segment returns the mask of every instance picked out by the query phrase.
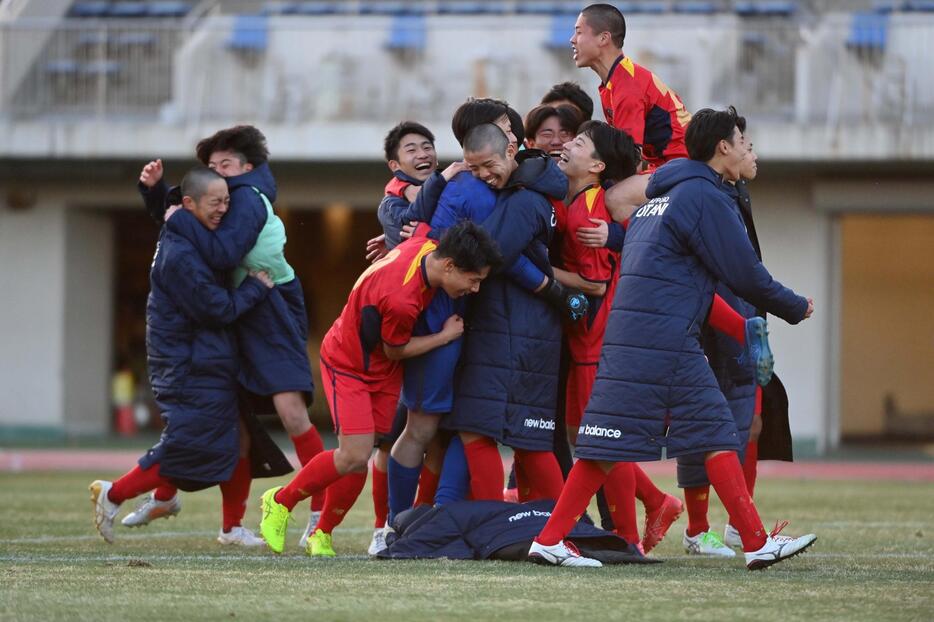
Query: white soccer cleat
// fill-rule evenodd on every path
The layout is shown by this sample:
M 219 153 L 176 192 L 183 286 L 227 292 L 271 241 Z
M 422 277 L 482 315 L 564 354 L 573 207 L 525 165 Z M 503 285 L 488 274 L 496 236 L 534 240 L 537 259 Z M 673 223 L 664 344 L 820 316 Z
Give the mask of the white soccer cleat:
M 739 532 L 731 525 L 727 523 L 724 529 L 724 533 L 723 542 L 728 546 L 735 549 L 742 549 L 742 541 Z
M 248 547 L 254 547 L 265 546 L 266 542 L 261 538 L 257 536 L 250 530 L 241 526 L 237 526 L 232 528 L 229 532 L 220 531 L 216 541 L 225 545 L 234 545 Z
M 91 494 L 91 500 L 94 510 L 94 520 L 96 528 L 105 541 L 112 544 L 114 540 L 113 531 L 113 523 L 120 506 L 110 501 L 107 494 L 112 487 L 112 482 L 103 480 L 96 480 L 88 487 Z
M 392 530 L 392 528 L 387 526 L 388 527 L 377 528 L 374 530 L 372 538 L 367 551 L 370 556 L 376 556 L 381 552 L 388 548 L 386 537 Z
M 321 515 L 321 511 L 311 511 L 308 522 L 304 531 L 299 541 L 299 546 L 304 550 L 306 547 L 308 539 L 315 531 L 320 520 Z
M 774 564 L 795 556 L 809 548 L 817 539 L 816 534 L 808 534 L 797 538 L 778 534 L 788 523 L 777 523 L 768 537 L 765 544 L 757 551 L 745 553 L 746 566 L 750 570 L 757 570 L 764 569 Z
M 178 514 L 181 509 L 181 504 L 179 496 L 177 494 L 167 501 L 160 501 L 154 498 L 154 492 L 141 504 L 132 512 L 122 519 L 121 524 L 127 527 L 138 527 L 147 525 L 152 521 L 159 518 L 169 518 Z
M 569 567 L 602 567 L 602 563 L 595 559 L 583 557 L 572 543 L 563 541 L 551 546 L 545 546 L 533 540 L 528 555 L 528 560 L 539 564 Z
M 685 550 L 688 554 L 722 558 L 731 558 L 735 557 L 736 553 L 724 543 L 716 533 L 712 531 L 706 531 L 694 536 L 688 536 L 686 529 L 683 536 L 683 543 Z

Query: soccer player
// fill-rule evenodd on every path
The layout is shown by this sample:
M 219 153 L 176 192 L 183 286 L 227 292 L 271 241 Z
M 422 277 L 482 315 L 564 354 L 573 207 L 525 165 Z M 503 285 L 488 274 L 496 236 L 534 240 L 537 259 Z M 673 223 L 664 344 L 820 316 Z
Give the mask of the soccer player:
M 151 289 L 147 305 L 147 351 L 151 385 L 166 424 L 159 442 L 139 460 L 139 465 L 114 482 L 96 480 L 90 486 L 96 528 L 107 542 L 113 542 L 113 521 L 122 502 L 157 488 L 197 490 L 220 483 L 224 498 L 224 525 L 218 538 L 221 542 L 253 546 L 264 543 L 241 525 L 246 497 L 234 474 L 245 468 L 249 476 L 249 462 L 245 457 L 247 448 L 238 413 L 237 379 L 240 366 L 232 324 L 268 296 L 275 284 L 265 272 L 251 272 L 230 292 L 189 240 L 163 226 L 150 273 Z M 204 167 L 191 170 L 181 182 L 182 208 L 207 230 L 217 230 L 228 212 L 229 201 L 228 185 L 216 172 Z
M 301 283 L 284 257 L 285 228 L 271 206 L 276 197 L 276 185 L 268 163 L 268 150 L 264 135 L 253 126 L 236 126 L 218 132 L 200 141 L 195 149 L 198 159 L 227 179 L 232 209 L 215 231 L 207 231 L 184 211 L 165 214 L 166 228 L 193 242 L 213 270 L 232 271 L 231 278 L 236 285 L 248 270 L 266 268 L 277 286 L 267 299 L 237 322 L 236 328 L 242 361 L 239 383 L 252 394 L 269 398 L 292 441 L 301 464 L 305 464 L 324 448 L 321 438 L 309 419 L 307 409 L 313 393 L 313 383 L 307 351 L 307 317 Z M 144 167 L 140 179 L 140 188 L 150 213 L 161 222 L 163 218 L 165 187 L 159 160 Z M 146 524 L 176 501 L 170 489 L 158 489 L 146 504 L 125 519 L 124 524 L 130 526 Z M 319 497 L 312 500 L 309 520 L 300 542 L 302 546 L 320 518 L 324 500 Z M 242 486 L 249 491 L 248 470 L 244 469 Z
M 375 434 L 388 432 L 393 421 L 402 381 L 401 361 L 442 346 L 459 337 L 463 331 L 463 319 L 458 315 L 448 316 L 439 332 L 422 336 L 412 336 L 414 324 L 437 290 L 443 290 L 452 300 L 478 291 L 481 282 L 500 261 L 500 255 L 489 235 L 472 223 L 464 222 L 450 228 L 439 242 L 416 237 L 396 247 L 385 257 L 368 268 L 357 281 L 342 312 L 323 339 L 321 349 L 321 367 L 325 391 L 339 440 L 339 449 L 320 453 L 285 486 L 267 490 L 262 496 L 262 520 L 260 528 L 270 550 L 282 553 L 290 511 L 303 499 L 327 488 L 327 497 L 338 497 L 338 506 L 349 510 L 365 483 L 367 462 L 371 453 Z M 334 556 L 330 533 L 321 523 L 309 539 L 306 550 L 311 556 Z
M 542 150 L 557 159 L 560 155 L 564 144 L 571 140 L 576 135 L 582 119 L 577 109 L 568 105 L 556 106 L 544 104 L 535 107 L 526 115 L 525 126 L 525 147 Z
M 700 332 L 718 281 L 723 283 L 740 296 L 794 324 L 812 315 L 813 303 L 776 282 L 758 260 L 729 198 L 719 189 L 724 180 L 737 181 L 748 153 L 734 110 L 718 111 L 698 111 L 687 131 L 686 144 L 691 158 L 668 163 L 654 174 L 648 190 L 651 200 L 635 213 L 628 228 L 617 293 L 610 314 L 595 385 L 578 433 L 576 454 L 579 459 L 546 526 L 530 548 L 529 560 L 563 566 L 598 565 L 565 546 L 564 538 L 616 463 L 660 459 L 664 448 L 670 456 L 704 453 L 707 474 L 742 538 L 747 569 L 760 569 L 798 554 L 817 540 L 813 534 L 795 538 L 766 532 L 746 488 L 738 457 L 738 436 L 735 422 L 700 345 Z
M 542 98 L 539 104 L 548 104 L 554 106 L 569 105 L 575 107 L 581 114 L 583 121 L 591 120 L 593 116 L 594 104 L 592 99 L 577 83 L 571 82 L 564 82 L 554 85 Z
M 626 28 L 624 16 L 617 8 L 607 4 L 594 4 L 583 8 L 576 22 L 571 42 L 576 67 L 590 67 L 601 79 L 599 90 L 602 105 L 607 122 L 630 135 L 642 149 L 643 158 L 652 166 L 656 167 L 674 158 L 688 157 L 684 142 L 685 129 L 692 118 L 677 94 L 649 70 L 633 62 L 623 51 Z

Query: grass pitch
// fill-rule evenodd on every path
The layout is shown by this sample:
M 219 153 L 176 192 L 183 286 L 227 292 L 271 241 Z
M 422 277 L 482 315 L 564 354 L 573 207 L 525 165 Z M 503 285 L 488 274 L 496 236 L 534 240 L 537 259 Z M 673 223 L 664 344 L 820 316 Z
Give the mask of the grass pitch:
M 593 570 L 547 568 L 524 563 L 432 561 L 408 562 L 370 561 L 364 556 L 374 522 L 368 489 L 334 536 L 338 560 L 309 560 L 296 545 L 308 513 L 305 503 L 297 508 L 285 555 L 223 547 L 215 542 L 220 516 L 220 494 L 216 489 L 184 495 L 181 515 L 133 530 L 116 525 L 117 543 L 108 546 L 94 531 L 86 486 L 93 478 L 117 474 L 0 474 L 0 620 L 350 620 L 413 621 L 446 619 L 563 620 L 839 620 L 934 620 L 934 490 L 926 483 L 761 480 L 756 491 L 758 505 L 768 527 L 775 518 L 791 519 L 790 533 L 817 532 L 819 539 L 811 552 L 762 572 L 746 572 L 740 559 L 721 561 L 687 557 L 681 547 L 682 517 L 654 553 L 666 562 L 655 566 L 619 566 Z M 259 480 L 254 483 L 245 525 L 257 527 L 259 494 L 276 480 Z M 716 500 L 711 503 L 711 526 L 720 531 L 726 516 Z M 662 479 L 657 483 L 673 491 L 673 481 Z

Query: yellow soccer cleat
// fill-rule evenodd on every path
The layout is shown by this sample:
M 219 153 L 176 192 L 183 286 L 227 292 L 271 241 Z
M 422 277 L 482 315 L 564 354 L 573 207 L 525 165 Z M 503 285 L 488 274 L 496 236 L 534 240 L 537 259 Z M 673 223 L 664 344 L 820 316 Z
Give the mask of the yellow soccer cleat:
M 332 545 L 332 539 L 331 534 L 323 532 L 321 529 L 317 529 L 308 539 L 306 545 L 306 554 L 311 557 L 332 558 L 337 557 Z
M 279 486 L 265 491 L 261 497 L 261 505 L 262 517 L 260 525 L 260 532 L 270 550 L 278 554 L 283 553 L 288 523 L 291 517 L 291 512 L 283 505 L 275 501 L 275 494 L 283 488 Z

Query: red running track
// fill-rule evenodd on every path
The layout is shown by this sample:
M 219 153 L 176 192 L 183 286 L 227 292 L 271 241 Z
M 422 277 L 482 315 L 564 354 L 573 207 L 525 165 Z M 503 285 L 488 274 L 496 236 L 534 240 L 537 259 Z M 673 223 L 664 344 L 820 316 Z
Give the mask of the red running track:
M 845 480 L 934 482 L 934 462 L 917 462 L 801 461 L 793 463 L 766 461 L 759 464 L 759 476 L 766 478 L 813 480 Z M 135 464 L 142 452 L 138 450 L 78 450 L 56 449 L 0 449 L 0 473 L 72 471 L 110 472 L 127 470 Z M 675 476 L 675 462 L 670 460 L 665 462 L 643 463 L 643 467 L 650 476 Z M 296 467 L 298 462 L 294 454 L 286 453 Z M 506 460 L 507 467 L 512 460 Z

